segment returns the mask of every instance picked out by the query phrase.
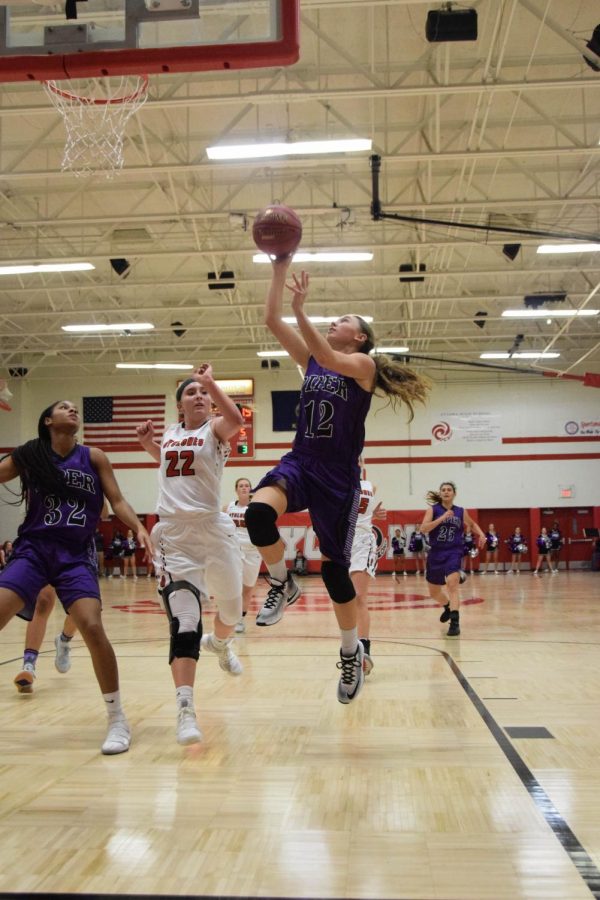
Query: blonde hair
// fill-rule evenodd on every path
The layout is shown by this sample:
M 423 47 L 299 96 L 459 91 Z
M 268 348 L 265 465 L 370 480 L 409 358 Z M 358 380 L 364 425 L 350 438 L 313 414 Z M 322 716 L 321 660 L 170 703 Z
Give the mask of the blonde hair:
M 403 403 L 410 409 L 409 422 L 414 419 L 414 403 L 425 403 L 431 387 L 429 380 L 419 375 L 415 371 L 386 354 L 375 354 L 373 358 L 375 363 L 376 371 L 374 393 L 378 396 L 387 396 L 390 403 L 395 412 L 399 404 Z M 375 347 L 375 336 L 373 330 L 367 322 L 359 316 L 355 316 L 359 323 L 360 329 L 367 337 L 361 346 L 359 352 L 368 353 Z

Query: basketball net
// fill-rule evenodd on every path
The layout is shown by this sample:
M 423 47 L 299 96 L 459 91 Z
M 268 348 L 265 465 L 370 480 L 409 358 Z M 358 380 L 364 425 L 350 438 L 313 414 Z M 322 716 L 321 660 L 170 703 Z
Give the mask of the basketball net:
M 61 166 L 62 172 L 70 172 L 78 176 L 86 176 L 99 171 L 109 178 L 113 177 L 123 166 L 124 158 L 123 151 L 124 133 L 128 121 L 147 99 L 148 76 L 122 76 L 113 86 L 107 79 L 93 79 L 85 82 L 85 93 L 76 92 L 76 86 L 70 82 L 47 81 L 43 83 L 47 95 L 63 118 L 66 131 L 66 142 Z

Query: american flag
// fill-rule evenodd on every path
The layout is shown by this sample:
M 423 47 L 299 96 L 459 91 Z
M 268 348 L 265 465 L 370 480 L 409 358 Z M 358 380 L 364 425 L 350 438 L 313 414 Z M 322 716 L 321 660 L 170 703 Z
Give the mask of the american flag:
M 136 435 L 136 426 L 149 419 L 153 420 L 156 438 L 161 438 L 164 429 L 165 415 L 165 395 L 138 395 L 136 396 L 99 396 L 83 398 L 84 443 L 93 446 L 97 446 L 106 451 L 142 450 Z

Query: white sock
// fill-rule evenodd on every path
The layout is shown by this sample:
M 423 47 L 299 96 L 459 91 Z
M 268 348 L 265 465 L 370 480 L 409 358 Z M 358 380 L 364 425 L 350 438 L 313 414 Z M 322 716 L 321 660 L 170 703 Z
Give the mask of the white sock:
M 176 700 L 178 709 L 189 707 L 193 708 L 193 686 L 189 685 L 184 685 L 176 688 Z
M 358 634 L 357 627 L 346 630 L 342 629 L 340 630 L 341 638 L 341 645 L 342 655 L 347 656 L 353 656 L 356 652 L 358 645 Z
M 224 638 L 218 638 L 215 633 L 211 633 L 210 638 L 212 643 L 214 647 L 218 650 L 225 648 L 230 640 L 230 637 Z
M 116 691 L 111 693 L 106 693 L 102 695 L 105 702 L 107 713 L 110 720 L 121 718 L 124 718 L 124 713 L 121 704 L 120 691 Z
M 267 563 L 267 568 L 271 577 L 280 582 L 287 582 L 287 569 L 284 556 L 279 561 L 272 563 Z

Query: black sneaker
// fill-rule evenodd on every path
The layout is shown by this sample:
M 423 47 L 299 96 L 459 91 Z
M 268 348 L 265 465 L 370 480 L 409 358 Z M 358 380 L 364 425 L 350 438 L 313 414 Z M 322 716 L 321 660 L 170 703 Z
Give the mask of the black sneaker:
M 458 616 L 454 617 L 451 617 L 449 628 L 446 636 L 454 637 L 460 635 L 460 629 L 459 620 Z
M 450 619 L 451 615 L 449 604 L 445 604 L 441 615 L 439 621 L 443 623 L 447 622 Z

